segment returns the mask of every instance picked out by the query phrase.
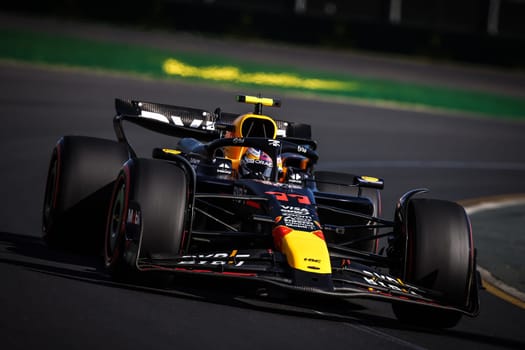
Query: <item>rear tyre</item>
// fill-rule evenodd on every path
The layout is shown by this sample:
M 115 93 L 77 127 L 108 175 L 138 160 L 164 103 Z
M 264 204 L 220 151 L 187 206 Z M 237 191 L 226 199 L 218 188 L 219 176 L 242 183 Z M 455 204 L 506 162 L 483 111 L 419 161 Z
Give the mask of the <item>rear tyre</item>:
M 355 175 L 343 173 L 324 171 L 315 172 L 315 174 L 317 189 L 322 192 L 333 193 L 366 198 L 370 200 L 373 206 L 372 216 L 377 217 L 381 215 L 381 199 L 379 190 L 370 188 L 361 188 L 361 192 L 357 186 L 352 186 Z M 377 247 L 377 240 L 367 240 L 351 246 L 351 248 L 372 252 L 375 252 Z M 355 230 L 355 237 L 351 238 L 374 237 L 378 232 L 374 229 L 366 229 L 362 230 Z M 333 222 L 333 218 L 329 218 L 327 222 Z
M 186 223 L 188 207 L 188 183 L 185 172 L 177 163 L 148 159 L 134 159 L 126 163 L 116 181 L 108 213 L 104 250 L 106 266 L 116 279 L 126 278 L 141 268 L 137 262 L 141 259 L 168 259 L 176 256 L 180 253 Z
M 469 220 L 463 208 L 456 203 L 439 200 L 425 199 L 414 199 L 409 202 L 406 222 L 407 244 L 405 267 L 405 280 L 412 284 L 433 290 L 440 294 L 435 298 L 444 304 L 464 309 L 468 303 L 470 288 L 475 288 L 473 284 L 474 262 L 474 251 Z M 393 305 L 393 310 L 397 318 L 402 322 L 438 328 L 446 328 L 455 327 L 463 315 L 458 311 L 443 310 L 423 306 L 400 303 Z
M 43 208 L 43 228 L 44 238 L 50 246 L 88 250 L 93 250 L 102 246 L 105 223 L 105 219 L 115 177 L 122 165 L 128 158 L 127 146 L 114 141 L 96 138 L 79 136 L 64 136 L 58 142 L 53 151 L 49 167 L 46 185 Z

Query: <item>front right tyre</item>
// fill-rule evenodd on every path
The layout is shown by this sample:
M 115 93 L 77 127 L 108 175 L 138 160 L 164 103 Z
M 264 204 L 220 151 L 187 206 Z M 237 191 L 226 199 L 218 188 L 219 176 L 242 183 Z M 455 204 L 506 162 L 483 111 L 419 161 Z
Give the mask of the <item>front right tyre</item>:
M 441 200 L 427 199 L 411 199 L 408 205 L 407 216 L 405 228 L 406 239 L 405 266 L 404 278 L 406 282 L 431 290 L 437 293 L 435 298 L 445 305 L 449 305 L 463 310 L 468 306 L 471 287 L 476 289 L 475 276 L 474 249 L 469 219 L 463 207 L 455 203 Z M 432 307 L 402 303 L 395 303 L 392 308 L 396 316 L 402 322 L 436 328 L 446 328 L 455 327 L 463 315 L 460 311 L 440 309 Z

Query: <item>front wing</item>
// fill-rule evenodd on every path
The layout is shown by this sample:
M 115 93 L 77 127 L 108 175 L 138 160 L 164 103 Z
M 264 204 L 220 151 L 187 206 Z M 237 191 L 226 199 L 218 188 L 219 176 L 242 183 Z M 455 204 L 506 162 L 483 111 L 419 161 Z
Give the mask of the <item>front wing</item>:
M 190 254 L 168 259 L 156 259 L 142 258 L 137 261 L 138 271 L 165 271 L 175 273 L 186 273 L 218 276 L 249 280 L 265 285 L 270 289 L 277 289 L 304 294 L 320 295 L 347 299 L 356 298 L 417 304 L 435 308 L 457 311 L 469 316 L 475 316 L 479 313 L 477 287 L 477 281 L 473 280 L 469 298 L 470 302 L 466 307 L 457 307 L 440 302 L 441 296 L 439 292 L 423 288 L 407 283 L 396 277 L 378 271 L 374 269 L 346 258 L 331 257 L 332 263 L 331 286 L 324 288 L 306 285 L 296 282 L 283 254 L 270 250 L 250 250 L 240 251 L 234 250 L 229 252 L 217 252 L 206 254 Z

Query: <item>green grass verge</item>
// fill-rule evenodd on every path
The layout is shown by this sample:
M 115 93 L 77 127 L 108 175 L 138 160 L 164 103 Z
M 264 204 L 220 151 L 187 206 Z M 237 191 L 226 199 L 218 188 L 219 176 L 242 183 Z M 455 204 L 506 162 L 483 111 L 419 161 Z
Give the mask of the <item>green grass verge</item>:
M 0 58 L 28 62 L 66 66 L 91 68 L 146 75 L 156 78 L 168 78 L 185 79 L 222 84 L 232 84 L 242 87 L 258 88 L 269 87 L 286 91 L 314 93 L 323 96 L 346 97 L 411 105 L 512 119 L 525 119 L 525 100 L 501 95 L 455 89 L 451 89 L 376 79 L 369 79 L 348 75 L 298 69 L 294 67 L 256 64 L 249 62 L 211 55 L 172 51 L 89 40 L 49 34 L 4 29 L 0 31 Z

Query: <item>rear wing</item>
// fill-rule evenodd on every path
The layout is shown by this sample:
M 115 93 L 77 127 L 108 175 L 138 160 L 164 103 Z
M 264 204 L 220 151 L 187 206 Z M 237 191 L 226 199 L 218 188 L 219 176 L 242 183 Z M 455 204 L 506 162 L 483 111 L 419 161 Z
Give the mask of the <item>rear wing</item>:
M 115 99 L 116 114 L 114 121 L 115 132 L 119 141 L 126 141 L 122 126 L 122 121 L 128 121 L 153 131 L 176 137 L 192 137 L 201 141 L 209 141 L 223 137 L 224 132 L 233 127 L 233 121 L 242 114 L 222 112 L 219 107 L 213 112 L 201 109 L 143 101 Z M 290 122 L 279 120 L 274 120 L 277 126 L 277 138 L 284 138 L 292 142 L 309 146 L 315 150 L 317 145 L 315 141 L 311 140 L 311 125 Z
M 217 119 L 215 114 L 205 110 L 193 108 L 130 100 L 115 99 L 116 114 L 114 121 L 115 132 L 119 141 L 126 141 L 122 126 L 122 121 L 128 121 L 153 131 L 176 137 L 193 137 L 202 141 L 209 141 L 221 136 L 214 128 Z

